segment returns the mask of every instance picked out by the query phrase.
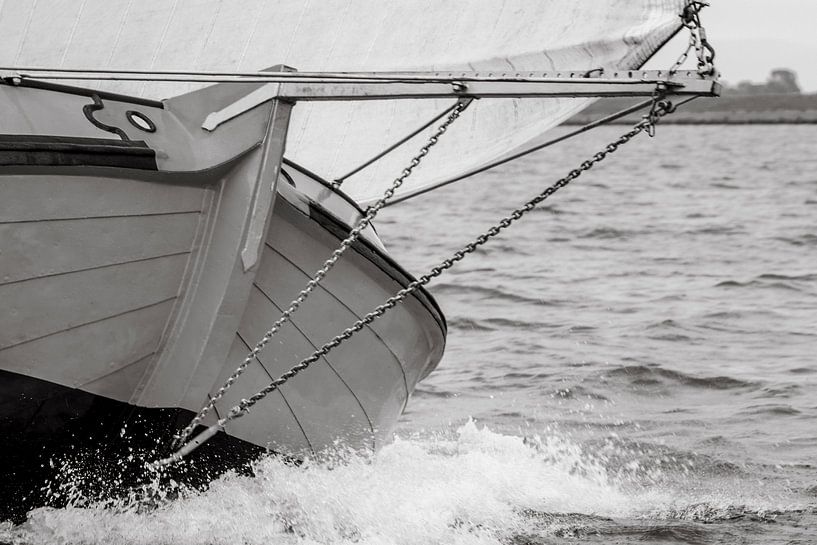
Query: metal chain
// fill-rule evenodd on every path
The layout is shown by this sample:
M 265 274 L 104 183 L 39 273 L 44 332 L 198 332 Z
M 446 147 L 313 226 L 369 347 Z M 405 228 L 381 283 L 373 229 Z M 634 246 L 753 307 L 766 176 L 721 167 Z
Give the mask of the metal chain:
M 700 20 L 700 11 L 709 5 L 706 1 L 696 0 L 690 0 L 685 7 L 681 16 L 683 26 L 690 31 L 690 38 L 686 49 L 679 57 L 675 63 L 670 69 L 670 74 L 676 73 L 687 60 L 690 53 L 694 50 L 698 61 L 698 73 L 702 75 L 714 75 L 716 71 L 714 65 L 715 51 L 707 39 L 706 32 Z
M 696 50 L 697 41 L 697 37 L 695 33 L 691 32 L 690 31 L 688 45 L 684 52 L 680 55 L 674 64 L 669 71 L 670 75 L 674 74 L 681 68 L 688 58 L 691 51 Z
M 156 465 L 166 465 L 182 458 L 226 426 L 229 422 L 246 414 L 257 403 L 273 392 L 366 326 L 384 314 L 390 309 L 425 285 L 514 223 L 560 189 L 566 186 L 644 130 L 651 134 L 656 123 L 664 116 L 674 111 L 675 107 L 662 97 L 654 101 L 651 111 L 629 131 L 583 162 L 578 167 L 531 199 L 482 234 L 426 273 L 413 281 L 395 295 L 343 331 L 261 390 L 232 408 L 226 416 L 196 437 L 177 452 L 167 459 L 161 461 Z
M 470 104 L 470 99 L 459 100 L 445 120 L 411 160 L 409 164 L 393 182 L 380 199 L 367 209 L 365 214 L 331 255 L 309 281 L 306 286 L 248 354 L 242 362 L 213 396 L 208 401 L 186 427 L 173 437 L 172 448 L 177 447 L 189 438 L 196 426 L 200 424 L 209 412 L 235 382 L 280 329 L 312 292 L 345 252 L 358 238 L 363 230 L 367 228 L 378 213 L 410 175 L 450 126 Z

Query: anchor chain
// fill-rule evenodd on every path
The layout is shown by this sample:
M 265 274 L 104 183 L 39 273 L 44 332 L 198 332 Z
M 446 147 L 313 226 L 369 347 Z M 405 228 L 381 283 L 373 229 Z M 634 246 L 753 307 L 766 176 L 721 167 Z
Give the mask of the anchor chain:
M 176 448 L 189 438 L 195 429 L 258 355 L 280 329 L 320 283 L 345 252 L 358 238 L 363 230 L 369 226 L 378 213 L 394 195 L 397 189 L 401 186 L 450 126 L 470 104 L 471 99 L 460 99 L 449 113 L 446 119 L 427 140 L 400 175 L 396 178 L 380 199 L 368 208 L 365 214 L 310 280 L 305 287 L 247 355 L 242 362 L 219 389 L 208 401 L 186 427 L 173 437 L 172 448 Z
M 165 466 L 180 460 L 225 427 L 227 423 L 248 413 L 253 406 L 341 344 L 409 296 L 496 236 L 559 190 L 569 184 L 639 134 L 645 131 L 652 135 L 656 123 L 664 116 L 675 111 L 675 106 L 661 96 L 657 96 L 649 113 L 644 115 L 643 119 L 632 128 L 557 181 L 463 247 L 399 291 L 393 296 L 360 319 L 255 394 L 242 400 L 229 411 L 227 415 L 194 438 L 169 457 L 159 461 L 154 465 L 160 467 Z
M 709 5 L 708 1 L 690 0 L 680 16 L 684 27 L 690 31 L 689 41 L 686 49 L 679 57 L 675 63 L 670 69 L 670 74 L 676 73 L 686 61 L 692 51 L 696 51 L 698 73 L 703 76 L 717 75 L 714 64 L 715 50 L 708 41 L 706 33 L 700 19 L 700 11 Z

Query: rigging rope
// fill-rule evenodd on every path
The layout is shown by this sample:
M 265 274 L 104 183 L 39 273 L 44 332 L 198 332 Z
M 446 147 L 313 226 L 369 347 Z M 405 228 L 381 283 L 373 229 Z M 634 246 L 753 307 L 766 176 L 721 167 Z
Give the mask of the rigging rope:
M 339 188 L 346 179 L 359 172 L 416 136 L 453 110 L 460 103 L 455 103 L 438 114 L 420 127 L 410 133 L 359 166 L 343 175 L 335 178 L 332 184 L 333 188 Z
M 640 133 L 645 132 L 652 134 L 655 124 L 664 116 L 675 111 L 675 106 L 658 94 L 653 98 L 651 111 L 630 130 L 606 146 L 576 168 L 505 217 L 482 234 L 436 266 L 431 268 L 429 272 L 414 280 L 392 297 L 336 336 L 255 394 L 241 401 L 229 410 L 228 414 L 189 441 L 170 456 L 153 464 L 157 468 L 169 465 L 182 459 L 225 427 L 229 422 L 247 414 L 253 406 L 352 336 L 410 295 L 496 236 L 559 190 L 566 186 Z
M 461 181 L 546 148 L 578 135 L 594 128 L 604 125 L 649 106 L 653 103 L 653 98 L 644 101 L 582 126 L 564 135 L 550 140 L 518 153 L 499 159 L 457 176 L 443 180 L 432 185 L 421 189 L 415 192 L 405 194 L 392 199 L 386 206 L 391 206 L 405 201 L 456 182 Z

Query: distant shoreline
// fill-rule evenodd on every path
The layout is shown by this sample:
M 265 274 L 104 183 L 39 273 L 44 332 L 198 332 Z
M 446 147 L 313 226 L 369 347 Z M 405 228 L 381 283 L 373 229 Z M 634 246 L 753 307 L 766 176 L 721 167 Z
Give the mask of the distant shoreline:
M 785 95 L 756 95 L 744 96 L 728 95 L 716 98 L 700 98 L 679 108 L 676 112 L 664 118 L 661 124 L 694 125 L 801 124 L 817 124 L 817 94 L 789 94 Z M 632 99 L 617 99 L 601 99 L 567 121 L 564 125 L 583 125 L 619 111 L 635 103 Z M 641 119 L 642 111 L 617 120 L 612 124 L 632 124 Z
M 813 125 L 817 124 L 817 120 L 811 120 L 789 119 L 783 118 L 771 120 L 751 119 L 744 120 L 732 119 L 683 119 L 666 117 L 661 120 L 661 125 Z M 577 117 L 566 121 L 561 125 L 568 126 L 583 126 L 597 119 Z M 633 125 L 639 121 L 642 117 L 624 117 L 606 124 L 610 125 Z

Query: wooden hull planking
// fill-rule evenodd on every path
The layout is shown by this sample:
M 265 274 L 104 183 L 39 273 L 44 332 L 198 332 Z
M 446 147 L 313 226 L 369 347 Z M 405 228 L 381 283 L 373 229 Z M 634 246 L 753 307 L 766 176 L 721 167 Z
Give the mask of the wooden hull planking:
M 159 104 L 59 88 L 19 88 L 0 85 L 0 99 L 13 114 L 0 121 L 0 133 L 10 135 L 0 155 L 0 366 L 0 429 L 3 440 L 37 444 L 37 433 L 24 431 L 12 413 L 25 396 L 43 408 L 54 395 L 15 392 L 16 377 L 35 382 L 37 391 L 76 392 L 142 410 L 166 409 L 190 416 L 218 388 L 350 230 L 362 211 L 327 184 L 292 164 L 277 187 L 289 106 L 272 102 L 225 124 L 212 135 L 201 135 L 197 124 L 208 111 L 232 100 L 254 86 L 216 86 Z M 340 444 L 356 449 L 373 449 L 387 440 L 414 387 L 440 360 L 445 340 L 445 321 L 429 294 L 421 291 L 349 340 L 226 428 L 227 437 L 301 458 Z M 370 227 L 216 407 L 221 416 L 240 398 L 252 394 L 413 280 L 389 258 Z M 53 416 L 48 429 L 92 416 L 93 402 Z M 156 124 L 155 135 L 123 123 L 125 110 L 136 107 Z M 124 144 L 110 138 L 111 128 L 122 131 Z M 88 114 L 88 106 L 102 102 L 103 107 Z M 165 424 L 165 437 L 175 429 Z

